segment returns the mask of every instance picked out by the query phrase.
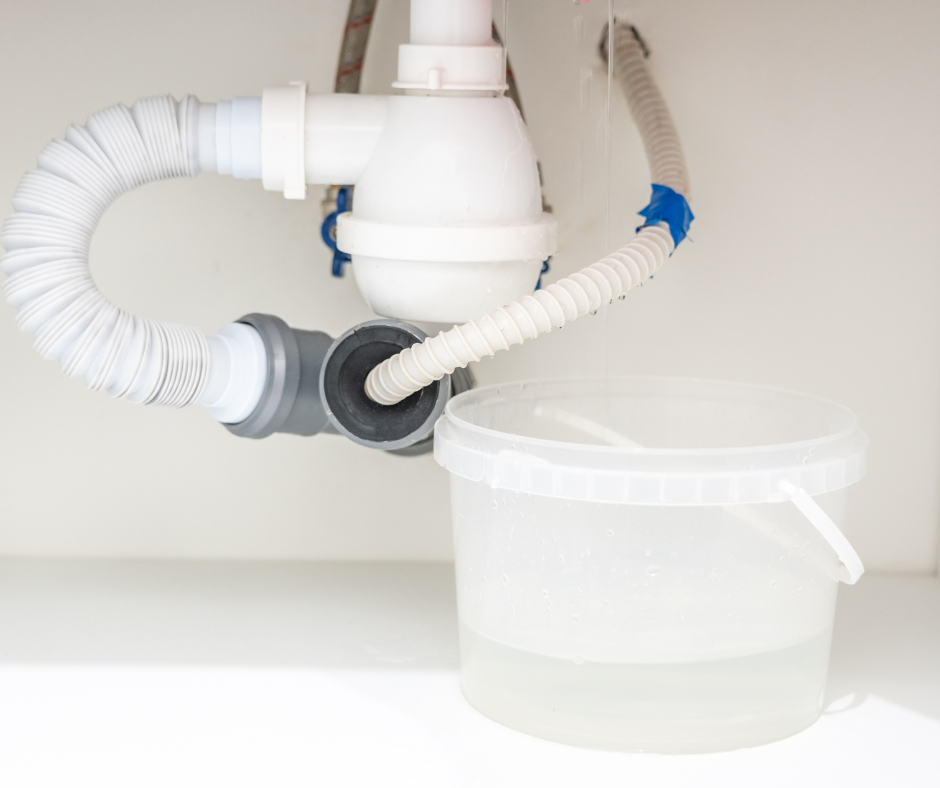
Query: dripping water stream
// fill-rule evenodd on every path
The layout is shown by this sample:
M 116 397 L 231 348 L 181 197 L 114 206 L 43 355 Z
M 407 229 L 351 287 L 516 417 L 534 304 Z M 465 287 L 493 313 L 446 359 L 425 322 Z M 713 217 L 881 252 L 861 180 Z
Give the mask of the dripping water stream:
M 502 13 L 502 26 L 500 31 L 503 44 L 502 57 L 502 80 L 504 84 L 507 82 L 508 72 L 509 25 L 509 0 L 503 0 Z
M 611 253 L 611 198 L 612 178 L 611 167 L 612 163 L 611 138 L 611 100 L 613 89 L 613 66 L 614 0 L 607 0 L 607 86 L 604 119 L 604 156 L 605 216 L 604 220 L 605 240 L 604 255 Z M 610 314 L 612 305 L 603 306 L 602 376 L 606 382 L 609 375 L 609 364 L 611 324 Z M 604 413 L 604 427 L 610 427 L 609 399 L 605 398 L 603 413 Z

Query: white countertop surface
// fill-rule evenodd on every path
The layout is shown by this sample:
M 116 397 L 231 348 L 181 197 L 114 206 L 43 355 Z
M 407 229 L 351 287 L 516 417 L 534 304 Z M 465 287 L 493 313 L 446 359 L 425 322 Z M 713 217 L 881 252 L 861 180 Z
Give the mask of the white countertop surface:
M 808 730 L 773 745 L 721 754 L 677 756 L 596 752 L 550 743 L 502 727 L 474 711 L 460 696 L 452 566 L 429 564 L 314 564 L 20 560 L 0 560 L 0 786 L 94 786 L 98 788 L 284 786 L 459 788 L 631 786 L 753 788 L 875 786 L 914 788 L 940 787 L 940 580 L 915 575 L 869 575 L 840 594 L 825 715 Z

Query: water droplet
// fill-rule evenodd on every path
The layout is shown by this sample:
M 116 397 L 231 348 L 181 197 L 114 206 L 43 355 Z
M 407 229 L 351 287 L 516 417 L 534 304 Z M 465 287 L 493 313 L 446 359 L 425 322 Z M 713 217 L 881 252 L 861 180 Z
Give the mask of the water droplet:
M 491 286 L 487 286 L 485 290 L 486 293 L 488 294 L 492 293 L 492 288 Z
M 580 73 L 580 109 L 584 110 L 588 109 L 591 89 L 592 72 L 591 68 L 583 67 Z M 576 20 L 576 25 L 578 21 L 582 21 L 581 34 L 583 37 L 583 19 L 579 16 Z M 576 37 L 579 29 L 576 26 Z
M 770 588 L 775 590 L 777 586 L 777 582 L 776 580 L 772 580 L 770 583 Z
M 680 617 L 681 622 L 686 620 L 686 616 L 687 615 L 683 614 Z
M 802 587 L 799 587 L 797 593 L 799 594 L 797 595 L 802 595 L 803 591 Z
M 503 573 L 502 578 L 504 584 L 508 584 L 509 580 L 509 579 L 508 575 L 504 574 Z
M 563 563 L 565 562 L 565 558 L 563 555 L 559 555 L 558 557 L 559 563 Z
M 580 615 L 578 614 L 572 614 L 570 618 L 571 618 L 571 621 L 576 622 L 580 620 Z
M 648 549 L 645 551 L 645 555 L 648 556 L 650 556 L 652 551 L 650 550 L 652 549 Z
M 809 455 L 811 456 L 815 455 L 816 451 L 816 449 L 815 447 L 811 447 L 809 451 Z
M 610 537 L 612 537 L 614 535 L 614 531 L 611 529 L 607 529 L 606 534 Z
M 491 507 L 495 509 L 498 508 L 498 503 L 495 499 L 491 504 Z
M 715 569 L 713 569 L 709 576 L 711 580 L 712 579 L 717 579 L 719 576 L 719 572 Z
M 579 666 L 584 664 L 586 659 L 582 656 L 575 656 L 573 659 L 574 664 L 579 665 Z
M 650 565 L 652 566 L 647 567 L 647 574 L 652 577 L 657 575 L 660 571 L 660 567 L 654 565 Z
M 542 591 L 542 595 L 544 598 L 548 598 L 549 596 L 549 592 L 547 589 L 543 589 Z
M 602 603 L 603 603 L 604 606 L 609 606 L 610 602 L 610 600 L 608 599 L 604 599 Z

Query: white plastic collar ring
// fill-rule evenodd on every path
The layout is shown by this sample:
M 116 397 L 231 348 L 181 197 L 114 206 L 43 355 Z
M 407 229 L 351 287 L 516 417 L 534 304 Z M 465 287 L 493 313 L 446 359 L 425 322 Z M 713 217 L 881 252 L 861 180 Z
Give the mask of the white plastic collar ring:
M 282 191 L 286 199 L 306 199 L 305 154 L 305 132 L 306 82 L 291 82 L 288 86 L 267 88 L 263 91 L 262 104 L 262 179 L 264 188 L 271 191 Z

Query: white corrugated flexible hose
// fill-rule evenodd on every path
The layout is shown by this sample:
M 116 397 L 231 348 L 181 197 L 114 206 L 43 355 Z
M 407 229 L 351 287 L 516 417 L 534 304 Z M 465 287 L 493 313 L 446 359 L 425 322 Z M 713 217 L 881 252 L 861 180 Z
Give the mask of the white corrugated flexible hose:
M 379 404 L 392 405 L 457 369 L 561 327 L 625 295 L 631 289 L 656 273 L 675 248 L 674 234 L 665 222 L 642 227 L 634 239 L 612 254 L 574 274 L 470 322 L 455 327 L 399 353 L 373 369 L 366 381 L 366 395 Z M 689 189 L 687 170 L 680 142 L 672 118 L 647 66 L 642 45 L 633 27 L 616 22 L 612 34 L 613 74 L 621 86 L 646 150 L 652 182 L 687 198 Z
M 198 102 L 191 96 L 178 103 L 170 96 L 160 96 L 137 101 L 130 110 L 121 104 L 93 114 L 84 126 L 70 125 L 64 140 L 52 140 L 40 154 L 37 168 L 24 175 L 13 197 L 14 213 L 5 220 L 0 239 L 7 252 L 0 260 L 0 268 L 10 276 L 3 290 L 9 303 L 18 308 L 18 326 L 35 335 L 35 347 L 45 359 L 56 359 L 68 375 L 85 377 L 91 388 L 141 403 L 182 407 L 194 402 L 205 386 L 211 357 L 206 337 L 196 328 L 140 318 L 110 303 L 95 286 L 87 257 L 93 233 L 106 208 L 123 193 L 152 181 L 198 174 Z
M 142 318 L 115 306 L 98 291 L 89 267 L 89 246 L 98 222 L 109 205 L 123 193 L 150 182 L 177 177 L 191 177 L 206 169 L 242 177 L 260 177 L 260 99 L 245 98 L 205 105 L 190 95 L 178 103 L 170 95 L 141 99 L 129 109 L 121 104 L 93 114 L 84 126 L 70 125 L 63 140 L 52 140 L 40 154 L 37 168 L 25 174 L 12 199 L 15 212 L 4 221 L 0 239 L 7 252 L 0 259 L 0 269 L 10 276 L 3 289 L 8 302 L 17 308 L 19 328 L 35 335 L 35 347 L 45 359 L 57 360 L 69 376 L 83 376 L 91 388 L 138 403 L 176 407 L 201 402 L 220 422 L 237 423 L 249 415 L 266 380 L 263 341 L 251 327 L 236 322 L 207 337 L 197 328 Z M 235 107 L 257 121 L 243 129 L 230 121 Z M 217 110 L 224 120 L 217 125 Z

